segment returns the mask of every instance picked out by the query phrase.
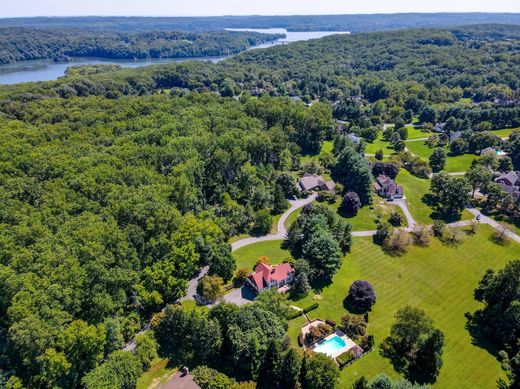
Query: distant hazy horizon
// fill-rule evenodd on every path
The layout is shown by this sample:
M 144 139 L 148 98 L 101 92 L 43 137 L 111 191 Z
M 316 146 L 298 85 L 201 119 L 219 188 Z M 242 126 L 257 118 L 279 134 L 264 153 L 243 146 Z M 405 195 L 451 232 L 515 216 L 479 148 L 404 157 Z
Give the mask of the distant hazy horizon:
M 491 2 L 487 0 L 439 0 L 432 2 L 421 2 L 406 0 L 376 0 L 361 2 L 356 2 L 345 0 L 329 0 L 325 1 L 307 0 L 264 0 L 260 2 L 250 2 L 242 0 L 93 0 L 86 2 L 78 2 L 67 0 L 21 0 L 9 3 L 9 9 L 0 9 L 0 18 L 47 16 L 178 16 L 207 16 L 292 15 L 370 14 L 385 13 L 410 13 L 462 12 L 520 13 L 520 0 L 495 0 Z

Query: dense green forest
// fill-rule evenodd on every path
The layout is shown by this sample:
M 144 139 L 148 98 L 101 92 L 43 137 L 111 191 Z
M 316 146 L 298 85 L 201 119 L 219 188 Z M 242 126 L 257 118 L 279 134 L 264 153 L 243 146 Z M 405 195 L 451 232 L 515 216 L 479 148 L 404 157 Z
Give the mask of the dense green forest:
M 176 31 L 129 33 L 91 31 L 72 28 L 37 29 L 17 28 L 0 28 L 0 63 L 8 63 L 17 61 L 39 59 L 52 59 L 56 61 L 67 61 L 74 57 L 92 57 L 118 59 L 175 58 L 217 56 L 234 54 L 264 42 L 274 40 L 282 36 L 273 34 L 260 34 L 252 32 L 230 32 L 226 31 L 209 33 L 181 32 Z
M 131 31 L 135 32 L 165 30 L 210 31 L 220 30 L 226 28 L 285 28 L 289 31 L 348 31 L 357 32 L 382 31 L 409 28 L 443 27 L 461 25 L 485 23 L 520 24 L 520 15 L 508 13 L 430 13 L 426 14 L 416 13 L 411 14 L 403 13 L 387 14 L 315 15 L 271 16 L 230 16 L 208 17 L 49 17 L 0 19 L 0 26 L 19 27 L 57 27 L 74 28 L 78 27 L 101 30 Z
M 187 281 L 204 265 L 209 265 L 210 274 L 229 282 L 236 267 L 227 238 L 253 230 L 260 215 L 280 213 L 280 199 L 294 193 L 292 176 L 300 169 L 300 156 L 319 152 L 324 140 L 337 140 L 328 162 L 338 182 L 346 187 L 363 186 L 359 203 L 369 204 L 373 177 L 370 163 L 363 157 L 363 144 L 356 148 L 340 135 L 334 119 L 345 119 L 345 126 L 366 138 L 383 131 L 383 123 L 409 122 L 414 115 L 427 124 L 445 120 L 452 128 L 465 130 L 475 151 L 497 140 L 485 130 L 519 126 L 520 26 L 484 25 L 469 27 L 331 36 L 323 39 L 243 53 L 217 64 L 190 62 L 134 69 L 116 69 L 110 66 L 74 68 L 58 81 L 0 86 L 0 388 L 9 376 L 11 387 L 20 382 L 29 387 L 98 387 L 107 370 L 121 371 L 123 365 L 132 367 L 132 378 L 141 374 L 133 354 L 117 351 L 158 311 L 186 294 Z M 218 317 L 184 313 L 169 307 L 157 328 L 159 339 L 169 338 L 170 330 L 181 323 L 187 336 L 197 338 L 199 328 L 209 340 L 217 332 L 226 338 L 205 351 L 214 356 L 232 346 L 249 357 L 247 345 L 239 340 L 260 330 L 257 317 L 269 319 L 278 341 L 283 338 L 286 322 L 265 314 L 255 305 L 228 315 L 224 312 Z M 315 240 L 325 237 L 334 247 L 334 262 L 312 270 L 317 274 L 333 275 L 344 252 L 350 247 L 350 224 L 337 221 L 326 207 L 304 212 L 292 231 L 314 232 Z M 256 378 L 258 356 L 269 348 L 263 341 L 250 359 L 234 361 L 248 378 Z M 502 144 L 520 169 L 520 136 L 514 134 Z M 301 245 L 304 259 L 314 258 L 301 242 L 295 241 L 293 252 Z M 137 34 L 141 37 L 159 37 L 162 33 Z
M 331 108 L 319 104 L 310 109 L 293 104 L 289 99 L 272 99 L 242 103 L 207 94 L 192 94 L 185 97 L 172 98 L 167 95 L 144 96 L 112 100 L 101 97 L 37 100 L 20 110 L 20 120 L 1 120 L 0 278 L 1 356 L 0 368 L 16 373 L 33 386 L 46 379 L 39 374 L 43 368 L 41 357 L 49 349 L 55 350 L 73 365 L 65 386 L 78 386 L 83 375 L 108 353 L 122 346 L 109 343 L 113 336 L 129 340 L 149 313 L 185 294 L 186 282 L 203 264 L 210 264 L 210 272 L 229 280 L 235 268 L 227 238 L 250 228 L 258 211 L 272 208 L 279 172 L 291 168 L 307 135 L 319 142 L 332 130 Z M 94 350 L 76 350 L 90 332 L 97 332 Z M 114 319 L 121 331 L 110 335 Z M 262 116 L 269 113 L 269 121 Z

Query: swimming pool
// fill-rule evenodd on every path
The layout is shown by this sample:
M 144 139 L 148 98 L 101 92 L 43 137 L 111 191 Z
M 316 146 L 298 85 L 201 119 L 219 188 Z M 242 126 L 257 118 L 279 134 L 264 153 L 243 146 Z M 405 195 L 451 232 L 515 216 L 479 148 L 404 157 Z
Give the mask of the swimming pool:
M 317 352 L 326 354 L 330 356 L 336 356 L 340 350 L 346 347 L 346 342 L 342 338 L 337 335 L 335 335 L 328 339 L 323 340 L 317 343 L 313 350 Z

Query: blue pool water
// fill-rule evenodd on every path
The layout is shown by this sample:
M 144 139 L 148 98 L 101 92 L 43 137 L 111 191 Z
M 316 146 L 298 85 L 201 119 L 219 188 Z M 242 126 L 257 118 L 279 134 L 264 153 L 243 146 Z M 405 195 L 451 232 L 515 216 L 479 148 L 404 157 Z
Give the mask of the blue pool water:
M 346 345 L 345 341 L 341 338 L 336 335 L 329 339 L 321 341 L 317 345 L 314 349 L 315 352 L 323 353 L 332 356 L 338 353 L 341 349 L 345 347 Z

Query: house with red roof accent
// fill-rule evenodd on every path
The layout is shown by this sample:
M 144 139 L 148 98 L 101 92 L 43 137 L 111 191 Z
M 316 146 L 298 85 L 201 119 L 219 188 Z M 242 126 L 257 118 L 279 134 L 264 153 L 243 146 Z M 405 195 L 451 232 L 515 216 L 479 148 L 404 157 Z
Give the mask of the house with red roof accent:
M 260 262 L 256 267 L 255 272 L 248 277 L 247 281 L 254 290 L 258 292 L 274 288 L 279 288 L 292 282 L 294 278 L 294 270 L 289 263 L 285 263 L 275 266 L 271 266 Z

